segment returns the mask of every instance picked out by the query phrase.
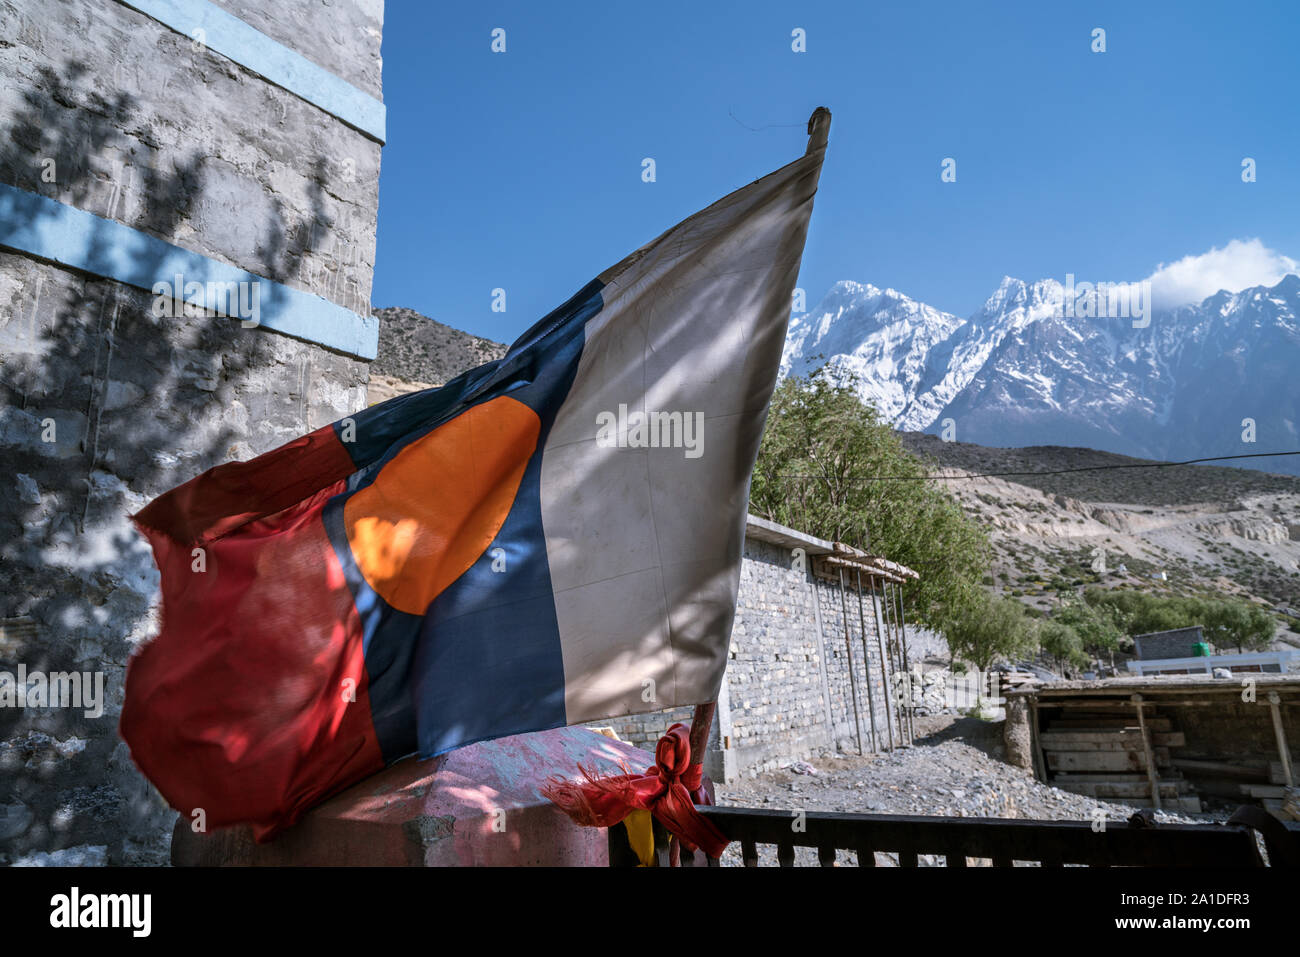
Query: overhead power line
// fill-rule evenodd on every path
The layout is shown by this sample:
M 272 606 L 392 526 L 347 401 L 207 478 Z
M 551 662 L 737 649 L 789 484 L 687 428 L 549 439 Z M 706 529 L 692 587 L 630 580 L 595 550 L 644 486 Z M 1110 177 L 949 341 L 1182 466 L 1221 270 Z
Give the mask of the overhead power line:
M 1291 451 L 1242 454 L 1200 458 L 1175 462 L 1160 462 L 1125 464 L 1112 464 L 1037 471 L 1009 471 L 951 475 L 932 474 L 909 476 L 845 476 L 840 480 L 859 481 L 913 481 L 936 480 L 964 480 L 988 477 L 1027 477 L 1056 475 L 1081 472 L 1123 469 L 1158 468 L 1167 468 L 1219 461 L 1253 458 L 1300 455 L 1300 450 Z M 808 479 L 817 480 L 824 476 L 777 473 L 780 478 Z

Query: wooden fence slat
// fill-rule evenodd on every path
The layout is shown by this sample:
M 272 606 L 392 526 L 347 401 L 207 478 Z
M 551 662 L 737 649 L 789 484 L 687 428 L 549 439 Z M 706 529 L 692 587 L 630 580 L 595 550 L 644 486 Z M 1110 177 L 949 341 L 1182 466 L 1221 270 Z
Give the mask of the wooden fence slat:
M 1076 865 L 1099 867 L 1263 867 L 1250 822 L 1184 825 L 1118 826 L 1094 832 L 1091 822 L 853 814 L 829 812 L 805 812 L 805 829 L 791 831 L 789 810 L 701 806 L 696 808 L 729 837 L 740 842 L 743 865 L 758 866 L 758 844 L 775 846 L 780 866 L 793 866 L 797 846 L 815 849 L 822 866 L 834 866 L 839 850 L 855 852 L 859 866 L 874 867 L 876 851 L 897 853 L 900 866 L 917 867 L 920 855 L 939 858 L 950 867 L 969 866 L 969 858 L 991 861 L 995 867 L 1012 867 L 1015 861 L 1036 862 L 1049 867 Z M 609 828 L 610 866 L 632 866 L 635 862 L 623 828 Z M 1300 853 L 1300 824 L 1281 825 L 1272 838 L 1279 848 L 1279 859 Z M 669 866 L 667 833 L 655 826 L 656 865 Z M 682 866 L 717 865 L 715 860 L 696 861 L 685 855 Z

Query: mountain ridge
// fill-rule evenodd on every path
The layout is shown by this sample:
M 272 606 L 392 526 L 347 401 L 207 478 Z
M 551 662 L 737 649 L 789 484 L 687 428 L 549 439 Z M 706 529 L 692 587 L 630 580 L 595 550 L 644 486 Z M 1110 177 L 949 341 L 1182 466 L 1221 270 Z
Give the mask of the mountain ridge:
M 1146 317 L 1096 315 L 1114 303 L 1094 292 L 1077 300 L 1081 308 L 1066 316 L 1067 288 L 1052 278 L 1030 283 L 1007 275 L 980 308 L 964 320 L 895 291 L 852 281 L 837 282 L 814 310 L 792 318 L 780 375 L 823 375 L 849 383 L 891 423 L 905 431 L 950 432 L 948 436 L 989 446 L 1076 445 L 1159 460 L 1300 448 L 1300 390 L 1291 385 L 1292 370 L 1300 367 L 1300 277 L 1289 274 L 1273 285 L 1216 293 L 1195 304 L 1151 311 L 1148 294 Z M 1300 475 L 1300 462 L 1276 460 L 1266 468 Z

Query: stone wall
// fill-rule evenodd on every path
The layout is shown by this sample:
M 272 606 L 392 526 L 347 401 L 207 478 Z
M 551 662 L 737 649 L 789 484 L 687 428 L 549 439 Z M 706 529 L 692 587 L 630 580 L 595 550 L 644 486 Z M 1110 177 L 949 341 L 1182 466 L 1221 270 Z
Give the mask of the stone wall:
M 856 753 L 857 737 L 853 699 L 853 680 L 856 684 L 864 751 L 883 750 L 889 745 L 889 719 L 870 589 L 864 590 L 861 614 L 852 577 L 842 599 L 839 584 L 820 580 L 796 562 L 792 549 L 750 536 L 745 543 L 736 618 L 732 633 L 728 666 L 711 735 L 706 770 L 717 780 L 732 780 L 838 750 Z M 690 722 L 691 708 L 622 717 L 608 722 L 622 738 L 649 750 L 673 721 Z M 870 695 L 863 660 L 863 618 L 870 673 Z M 846 650 L 843 620 L 847 610 L 850 648 Z M 876 732 L 874 746 L 871 721 L 874 714 Z
M 355 357 L 221 317 L 157 318 L 150 293 L 0 248 L 0 500 L 0 672 L 81 672 L 103 676 L 103 714 L 89 717 L 76 708 L 0 708 L 0 862 L 152 863 L 165 861 L 172 814 L 135 769 L 116 731 L 126 660 L 156 629 L 157 569 L 127 517 L 155 496 L 218 463 L 249 458 L 364 407 L 367 365 Z M 123 4 L 101 0 L 0 0 L 0 180 L 369 316 L 381 147 L 377 142 L 309 103 Z M 376 0 L 247 0 L 220 4 L 281 43 L 377 96 L 382 5 Z
M 1144 660 L 1154 660 L 1174 658 L 1186 658 L 1195 656 L 1195 646 L 1204 641 L 1201 625 L 1135 636 L 1137 658 Z

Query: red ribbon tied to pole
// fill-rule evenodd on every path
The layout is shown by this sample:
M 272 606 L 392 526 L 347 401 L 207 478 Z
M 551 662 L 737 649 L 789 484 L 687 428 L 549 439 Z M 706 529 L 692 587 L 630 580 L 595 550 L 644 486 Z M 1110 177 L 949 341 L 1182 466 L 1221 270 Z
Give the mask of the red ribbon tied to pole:
M 602 777 L 588 767 L 578 766 L 585 781 L 575 782 L 554 776 L 542 789 L 542 793 L 576 822 L 584 826 L 611 827 L 621 822 L 634 809 L 648 810 L 691 853 L 699 846 L 711 858 L 719 857 L 729 841 L 714 824 L 696 810 L 694 796 L 702 790 L 702 765 L 690 763 L 689 731 L 686 725 L 678 723 L 671 726 L 655 747 L 656 763 L 643 774 L 625 774 Z

